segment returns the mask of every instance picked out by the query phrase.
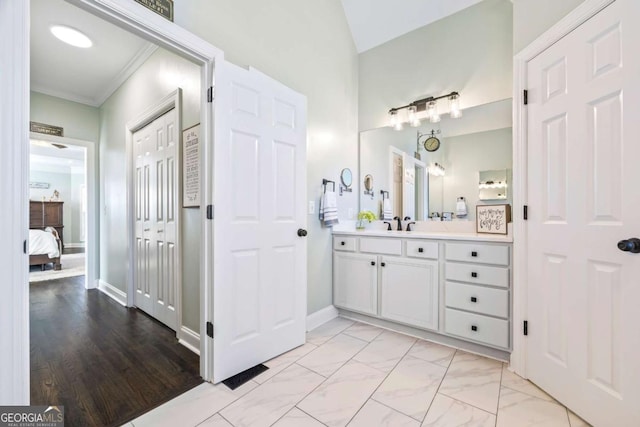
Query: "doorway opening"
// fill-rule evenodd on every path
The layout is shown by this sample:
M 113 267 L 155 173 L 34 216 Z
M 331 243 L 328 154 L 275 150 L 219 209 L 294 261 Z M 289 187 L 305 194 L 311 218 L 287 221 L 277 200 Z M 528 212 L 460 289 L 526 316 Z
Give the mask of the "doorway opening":
M 134 169 L 129 159 L 128 124 L 169 95 L 177 93 L 186 106 L 173 105 L 177 118 L 172 129 L 177 156 L 163 164 L 164 177 L 171 175 L 176 189 L 180 182 L 180 138 L 184 129 L 201 123 L 203 146 L 208 139 L 211 108 L 202 95 L 204 82 L 211 81 L 214 54 L 172 27 L 172 38 L 165 36 L 166 28 L 155 28 L 142 38 L 134 30 L 148 24 L 147 19 L 124 22 L 126 17 L 104 13 L 107 6 L 89 1 L 31 0 L 31 120 L 63 128 L 66 138 L 43 136 L 39 144 L 53 150 L 69 150 L 76 138 L 95 137 L 96 143 L 88 146 L 86 157 L 95 159 L 93 167 L 87 164 L 86 196 L 84 201 L 90 216 L 93 207 L 95 239 L 91 240 L 91 219 L 86 221 L 85 243 L 96 246 L 96 251 L 87 251 L 86 256 L 96 255 L 93 271 L 89 263 L 82 289 L 77 287 L 81 278 L 62 278 L 55 289 L 31 295 L 31 342 L 48 342 L 42 331 L 54 322 L 62 331 L 57 334 L 65 344 L 55 355 L 51 346 L 31 354 L 31 404 L 66 404 L 50 399 L 65 393 L 48 394 L 41 391 L 67 386 L 72 390 L 83 389 L 85 407 L 94 396 L 96 401 L 120 399 L 126 394 L 115 385 L 118 370 L 129 378 L 135 369 L 140 380 L 135 382 L 145 390 L 153 389 L 153 380 L 160 383 L 155 399 L 123 399 L 123 405 L 131 406 L 128 414 L 119 414 L 132 418 L 208 378 L 205 345 L 199 338 L 208 294 L 201 274 L 200 257 L 187 257 L 173 244 L 175 265 L 185 264 L 184 275 L 173 269 L 179 285 L 175 320 L 170 324 L 162 316 L 148 315 L 134 308 L 140 305 L 131 294 L 132 284 L 138 279 L 130 239 L 136 231 L 130 213 L 135 209 L 128 178 Z M 185 220 L 176 224 L 176 234 L 184 233 L 186 242 L 191 247 L 201 247 L 206 228 L 198 207 L 183 210 L 178 192 L 164 195 L 175 202 L 176 216 Z M 63 24 L 82 31 L 94 39 L 94 47 L 85 49 L 65 45 L 53 38 L 49 29 L 54 24 Z M 113 369 L 106 379 L 98 370 L 88 377 L 61 374 L 65 364 L 55 365 L 73 352 L 76 365 L 91 360 L 91 366 L 104 364 L 104 373 L 110 365 Z M 110 345 L 115 351 L 129 349 L 114 360 L 108 350 L 90 336 L 69 343 L 65 337 L 83 335 L 74 331 L 73 317 L 81 324 L 99 324 L 94 334 L 113 339 Z M 68 292 L 62 299 L 77 299 L 76 305 L 89 307 L 87 311 L 71 313 L 68 306 L 66 319 L 55 319 L 55 301 L 60 301 L 61 292 Z M 66 193 L 49 183 L 48 194 L 33 195 L 40 203 L 68 205 Z M 58 236 L 61 260 L 58 264 L 65 272 L 65 251 L 72 251 L 68 244 L 70 221 L 65 221 Z M 133 357 L 133 347 L 144 350 L 155 357 L 145 366 L 140 366 L 145 351 Z M 98 409 L 99 424 L 111 424 L 129 419 L 112 419 Z M 156 273 L 155 281 L 164 283 L 169 275 Z M 155 184 L 163 188 L 167 183 L 156 174 Z M 99 327 L 107 311 L 113 320 Z M 101 395 L 100 389 L 112 390 L 112 396 Z M 57 263 L 48 263 L 44 270 L 53 270 Z M 119 384 L 128 390 L 134 387 L 125 381 Z M 111 385 L 103 387 L 95 382 L 103 380 Z M 147 369 L 155 364 L 155 371 Z
M 88 271 L 94 269 L 93 263 L 88 268 L 89 256 L 94 254 L 95 242 L 89 241 L 87 228 L 89 215 L 95 218 L 95 210 L 92 205 L 89 212 L 87 189 L 87 148 L 82 146 L 52 142 L 33 138 L 30 143 L 29 206 L 29 282 L 34 283 L 68 277 L 82 277 L 85 288 L 90 288 Z

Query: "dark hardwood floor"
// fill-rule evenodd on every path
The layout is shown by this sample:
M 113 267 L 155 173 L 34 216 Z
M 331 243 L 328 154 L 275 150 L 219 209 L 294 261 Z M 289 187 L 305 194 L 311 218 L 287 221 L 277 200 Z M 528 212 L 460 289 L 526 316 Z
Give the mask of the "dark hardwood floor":
M 34 283 L 30 285 L 31 405 L 65 405 L 65 426 L 118 426 L 167 401 L 203 382 L 199 374 L 199 357 L 177 342 L 175 332 L 138 310 L 123 307 L 99 291 L 84 289 L 84 276 Z

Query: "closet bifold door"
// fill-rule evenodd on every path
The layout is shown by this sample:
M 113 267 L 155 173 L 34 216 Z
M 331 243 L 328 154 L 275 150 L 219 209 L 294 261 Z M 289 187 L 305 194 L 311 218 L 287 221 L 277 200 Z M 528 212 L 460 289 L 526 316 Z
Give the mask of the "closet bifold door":
M 177 173 L 178 133 L 174 108 L 134 134 L 135 178 L 135 201 L 136 235 L 135 256 L 136 260 L 135 305 L 174 330 L 177 328 L 176 299 L 178 280 L 176 267 L 178 254 L 176 237 L 177 239 L 178 179 Z

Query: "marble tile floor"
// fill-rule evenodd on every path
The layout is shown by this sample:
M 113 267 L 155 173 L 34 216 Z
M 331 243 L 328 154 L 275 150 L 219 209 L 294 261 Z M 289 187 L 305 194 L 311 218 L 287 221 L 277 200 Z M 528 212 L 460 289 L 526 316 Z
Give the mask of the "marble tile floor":
M 523 426 L 568 427 L 589 426 L 585 422 L 534 385 L 509 371 L 504 363 L 343 318 L 337 318 L 308 333 L 306 344 L 265 363 L 270 369 L 233 391 L 222 385 L 203 384 L 130 422 L 125 426 L 144 427 L 148 426 L 253 427 L 267 426 L 284 427 L 378 427 L 434 427 L 467 426 L 518 427 Z

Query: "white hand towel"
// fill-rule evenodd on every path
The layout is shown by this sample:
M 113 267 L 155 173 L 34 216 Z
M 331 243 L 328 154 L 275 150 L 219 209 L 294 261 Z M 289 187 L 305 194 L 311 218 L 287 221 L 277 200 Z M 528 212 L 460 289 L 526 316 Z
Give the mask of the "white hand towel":
M 331 227 L 334 225 L 339 223 L 338 219 L 337 204 L 337 200 L 336 193 L 331 191 L 326 191 L 321 199 L 320 204 L 320 219 L 326 227 Z
M 458 200 L 456 204 L 456 216 L 461 218 L 467 216 L 467 207 L 465 201 L 463 197 L 459 197 Z
M 391 201 L 389 197 L 388 197 L 383 200 L 383 220 L 392 220 L 393 216 L 392 211 L 392 205 Z

